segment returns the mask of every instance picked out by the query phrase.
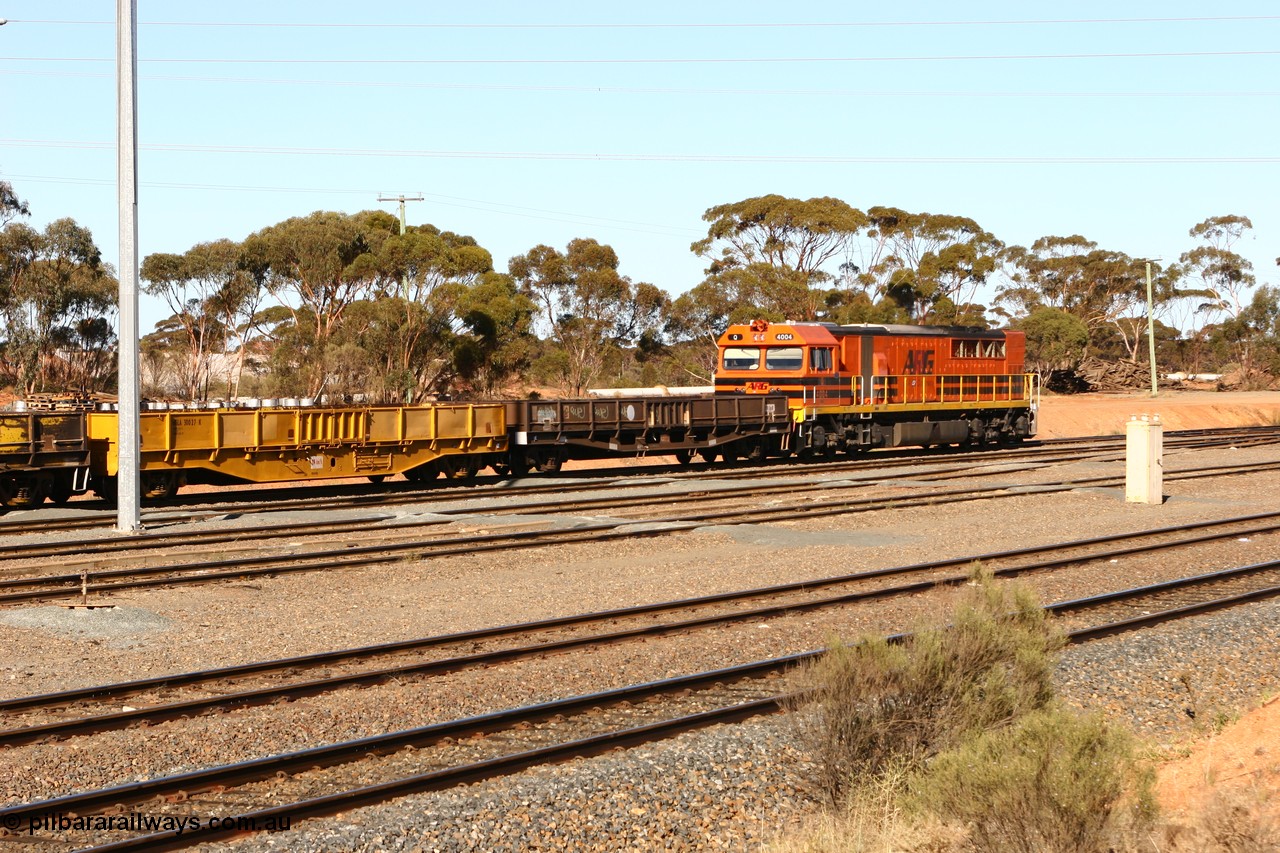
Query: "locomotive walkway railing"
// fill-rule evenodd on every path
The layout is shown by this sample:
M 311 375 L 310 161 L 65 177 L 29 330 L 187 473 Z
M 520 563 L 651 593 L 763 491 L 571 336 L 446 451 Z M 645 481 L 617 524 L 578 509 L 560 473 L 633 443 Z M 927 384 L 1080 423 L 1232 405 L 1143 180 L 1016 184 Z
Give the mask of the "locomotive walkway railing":
M 898 405 L 907 406 L 985 403 L 997 404 L 1026 403 L 1033 408 L 1038 408 L 1040 397 L 1039 375 L 1032 373 L 1023 374 L 949 375 L 941 374 L 872 376 L 869 390 L 861 377 L 854 377 L 855 399 L 866 405 Z

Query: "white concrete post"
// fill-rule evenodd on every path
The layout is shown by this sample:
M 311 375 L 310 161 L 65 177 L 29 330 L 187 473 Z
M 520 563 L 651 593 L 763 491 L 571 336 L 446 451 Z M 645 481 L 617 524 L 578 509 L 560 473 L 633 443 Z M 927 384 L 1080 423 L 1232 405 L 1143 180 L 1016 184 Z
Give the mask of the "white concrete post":
M 140 443 L 139 330 L 137 192 L 136 67 L 137 0 L 117 0 L 117 107 L 118 128 L 117 143 L 119 230 L 119 318 L 118 431 L 117 530 L 128 533 L 141 531 L 140 502 Z
M 1163 499 L 1162 490 L 1162 479 L 1163 427 L 1159 415 L 1144 415 L 1131 417 L 1126 426 L 1126 502 L 1161 504 Z

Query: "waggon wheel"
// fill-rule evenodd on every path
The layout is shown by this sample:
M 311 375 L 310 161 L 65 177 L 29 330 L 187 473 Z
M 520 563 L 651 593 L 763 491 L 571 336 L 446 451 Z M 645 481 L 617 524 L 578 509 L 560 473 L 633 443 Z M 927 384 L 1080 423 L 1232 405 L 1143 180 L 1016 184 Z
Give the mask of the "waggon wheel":
M 540 452 L 536 458 L 535 465 L 538 471 L 544 473 L 555 473 L 560 471 L 563 459 L 558 452 L 554 450 Z
M 474 460 L 465 456 L 452 455 L 443 457 L 438 460 L 439 466 L 447 479 L 469 479 L 474 478 L 478 470 Z
M 92 482 L 92 488 L 95 494 L 110 505 L 115 505 L 118 500 L 118 477 L 95 477 Z
M 512 450 L 503 456 L 499 457 L 500 461 L 491 463 L 491 467 L 499 476 L 508 477 L 522 477 L 529 473 L 531 466 L 529 460 L 522 451 Z
M 143 472 L 141 481 L 142 489 L 142 497 L 146 499 L 164 499 L 173 497 L 178 492 L 178 474 L 170 472 Z
M 713 448 L 709 448 L 707 449 L 698 450 L 698 454 L 702 460 L 708 464 L 714 463 L 718 457 L 718 452 Z
M 685 449 L 674 451 L 674 457 L 681 466 L 685 466 L 689 465 L 692 459 L 692 451 Z
M 434 462 L 428 462 L 413 468 L 405 472 L 406 479 L 412 482 L 420 482 L 432 480 L 439 476 L 440 471 Z
M 367 478 L 371 483 L 376 484 L 381 484 L 387 479 L 387 475 L 368 475 Z
M 34 482 L 26 479 L 8 481 L 0 481 L 0 504 L 9 509 L 24 509 L 34 506 L 44 500 Z
M 55 476 L 49 488 L 49 498 L 55 505 L 65 505 L 74 494 L 72 478 L 69 476 Z

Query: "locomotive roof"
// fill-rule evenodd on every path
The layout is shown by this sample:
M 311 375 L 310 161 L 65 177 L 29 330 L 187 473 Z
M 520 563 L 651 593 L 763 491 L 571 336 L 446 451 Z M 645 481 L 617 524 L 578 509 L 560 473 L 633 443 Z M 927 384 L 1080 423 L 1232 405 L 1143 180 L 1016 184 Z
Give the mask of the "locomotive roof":
M 1000 339 L 1005 338 L 1005 331 L 963 326 L 929 326 L 898 324 L 851 324 L 841 325 L 823 322 L 817 324 L 828 328 L 833 335 L 864 334 L 882 334 L 908 336 L 963 337 L 969 338 Z
M 808 321 L 804 322 L 771 322 L 765 328 L 788 330 L 801 333 L 806 329 L 823 331 L 835 338 L 853 335 L 920 336 L 1002 340 L 1006 338 L 1006 331 L 960 326 L 928 326 L 897 324 L 850 324 L 842 325 L 830 322 Z M 733 324 L 725 331 L 742 328 L 748 324 Z M 801 338 L 801 342 L 818 342 Z

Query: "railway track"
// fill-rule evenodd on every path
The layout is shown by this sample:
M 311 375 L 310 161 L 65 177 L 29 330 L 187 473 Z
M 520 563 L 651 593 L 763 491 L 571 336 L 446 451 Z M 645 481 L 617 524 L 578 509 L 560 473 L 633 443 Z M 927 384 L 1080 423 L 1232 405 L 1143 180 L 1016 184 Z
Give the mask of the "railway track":
M 708 725 L 779 711 L 796 696 L 796 687 L 785 678 L 792 669 L 822 653 L 817 650 L 524 707 L 167 777 L 0 809 L 0 825 L 11 828 L 32 827 L 50 815 L 93 815 L 146 802 L 149 814 L 188 821 L 199 818 L 201 826 L 113 841 L 109 832 L 67 834 L 56 840 L 42 833 L 42 843 L 99 844 L 98 850 L 171 850 L 241 834 L 274 815 L 295 820 L 343 811 L 400 796 L 514 773 L 535 765 L 652 741 Z M 1050 612 L 1070 614 L 1081 623 L 1068 636 L 1077 644 L 1280 595 L 1280 560 L 1118 591 L 1047 606 Z
M 401 561 L 619 539 L 673 535 L 710 524 L 732 525 L 801 520 L 869 511 L 1018 496 L 1028 492 L 1049 493 L 1092 487 L 1113 487 L 1123 482 L 1123 477 L 1103 476 L 1011 487 L 1008 483 L 937 490 L 924 494 L 863 497 L 859 494 L 815 500 L 807 495 L 817 491 L 829 495 L 845 488 L 859 493 L 872 484 L 866 481 L 764 484 L 706 492 L 551 501 L 532 505 L 487 508 L 484 515 L 578 513 L 608 508 L 609 519 L 583 522 L 564 529 L 524 529 L 440 537 L 423 543 L 414 524 L 397 524 L 381 533 L 391 541 L 361 545 L 350 542 L 334 547 L 257 556 L 243 554 L 224 559 L 113 569 L 85 565 L 79 570 L 0 578 L 0 605 L 113 593 L 133 589 L 235 580 L 269 575 L 365 567 Z M 1280 461 L 1216 466 L 1166 473 L 1165 480 L 1173 481 L 1280 470 Z M 744 508 L 743 501 L 770 495 L 796 500 Z M 729 507 L 691 513 L 680 506 L 691 503 L 704 506 L 713 501 L 728 502 Z M 145 537 L 115 540 L 107 547 L 128 549 L 147 542 Z M 91 557 L 97 543 L 74 543 L 72 552 Z M 268 529 L 258 527 L 247 548 L 259 549 Z M 276 534 L 296 538 L 300 532 L 291 524 L 274 528 Z M 188 535 L 187 545 L 206 535 L 216 540 L 229 534 L 221 531 Z M 439 511 L 436 515 L 473 515 L 474 507 Z M 372 528 L 366 523 L 357 526 L 365 542 Z M 638 508 L 646 511 L 641 515 L 626 516 L 618 511 Z M 438 518 L 417 523 L 425 527 L 440 523 Z M 54 554 L 46 552 L 27 559 L 46 559 Z M 165 547 L 172 547 L 176 539 L 164 539 Z M 656 505 L 667 512 L 652 513 Z
M 85 734 L 184 717 L 230 707 L 257 705 L 358 686 L 494 666 L 528 658 L 705 629 L 729 623 L 760 622 L 786 615 L 863 604 L 965 583 L 969 574 L 955 570 L 979 561 L 1001 576 L 1018 575 L 1280 531 L 1280 512 L 1245 516 L 1013 550 L 972 555 L 921 564 L 892 567 L 777 585 L 397 642 L 57 692 L 0 701 L 0 747 Z M 119 711 L 122 698 L 139 707 Z M 305 675 L 322 669 L 321 678 Z
M 333 487 L 301 487 L 255 494 L 274 496 L 263 500 L 253 496 L 242 501 L 228 502 L 203 496 L 173 499 L 143 512 L 144 522 L 151 527 L 203 520 L 229 514 L 254 514 L 300 510 L 381 508 L 476 497 L 485 499 L 589 491 L 601 488 L 599 471 L 563 472 L 553 484 L 528 483 L 512 487 L 499 477 L 480 478 L 468 486 L 423 488 L 406 482 L 380 486 L 377 491 L 349 494 L 352 486 L 336 494 Z M 1124 458 L 1114 452 L 1123 446 L 1124 436 L 1097 436 L 1078 439 L 1058 439 L 1030 442 L 1019 448 L 996 448 L 979 451 L 945 448 L 926 450 L 882 451 L 866 457 L 813 464 L 791 460 L 773 460 L 768 465 L 732 466 L 655 466 L 644 471 L 642 477 L 660 476 L 680 480 L 710 477 L 726 480 L 760 477 L 762 471 L 779 474 L 821 472 L 825 475 L 916 466 L 920 463 L 956 459 L 958 469 L 972 468 L 973 464 L 1034 459 L 1047 464 L 1058 461 L 1080 461 L 1091 457 L 1069 449 L 1083 445 L 1100 460 Z M 1165 433 L 1166 451 L 1189 450 L 1218 447 L 1225 443 L 1243 447 L 1280 442 L 1280 427 L 1252 427 L 1227 430 L 1190 430 Z M 112 528 L 115 518 L 105 514 L 28 518 L 0 522 L 0 537 L 33 533 Z M 611 488 L 644 487 L 629 477 L 618 481 L 619 471 L 604 472 Z M 564 482 L 566 477 L 582 476 L 583 483 Z M 179 509 L 188 502 L 199 507 L 191 510 Z M 280 499 L 280 491 L 298 495 Z M 47 515 L 46 511 L 34 510 L 35 515 Z

